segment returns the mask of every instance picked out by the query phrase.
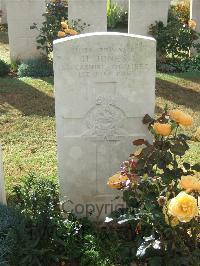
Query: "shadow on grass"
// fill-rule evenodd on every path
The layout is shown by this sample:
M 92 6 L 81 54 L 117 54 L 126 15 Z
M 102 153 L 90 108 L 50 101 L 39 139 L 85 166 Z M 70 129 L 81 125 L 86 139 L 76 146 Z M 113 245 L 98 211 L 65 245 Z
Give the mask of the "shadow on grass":
M 54 98 L 48 95 L 42 91 L 37 89 L 34 87 L 16 78 L 9 78 L 0 78 L 0 109 L 1 113 L 7 112 L 5 105 L 5 103 L 9 104 L 14 108 L 22 112 L 26 116 L 33 115 L 55 117 L 55 103 Z
M 179 84 L 157 78 L 156 81 L 156 95 L 165 99 L 166 100 L 173 102 L 177 105 L 183 105 L 188 108 L 190 108 L 194 111 L 200 111 L 200 83 L 198 83 L 196 87 L 192 88 L 193 87 L 185 87 Z

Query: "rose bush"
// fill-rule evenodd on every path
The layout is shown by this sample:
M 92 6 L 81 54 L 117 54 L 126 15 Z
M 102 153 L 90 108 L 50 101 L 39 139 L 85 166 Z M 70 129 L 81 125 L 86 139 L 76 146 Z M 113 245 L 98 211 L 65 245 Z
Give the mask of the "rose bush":
M 90 26 L 78 19 L 77 21 L 71 21 L 70 24 L 70 28 L 66 22 L 67 20 L 68 22 L 68 4 L 66 0 L 52 0 L 47 3 L 46 8 L 46 12 L 43 14 L 44 20 L 41 27 L 40 27 L 35 23 L 30 27 L 31 29 L 36 30 L 40 33 L 39 34 L 36 39 L 37 43 L 37 48 L 41 50 L 44 54 L 45 56 L 47 55 L 51 55 L 51 54 L 53 50 L 53 41 L 59 38 L 76 35 L 78 33 L 82 32 L 85 27 Z
M 107 221 L 116 221 L 119 223 L 129 223 L 134 228 L 135 242 L 135 251 L 136 261 L 140 263 L 145 262 L 149 265 L 199 265 L 200 243 L 200 227 L 199 223 L 200 219 L 198 201 L 200 190 L 200 164 L 191 165 L 190 163 L 184 162 L 184 155 L 189 149 L 190 142 L 196 140 L 195 135 L 189 137 L 182 133 L 182 127 L 188 127 L 193 124 L 193 119 L 190 115 L 178 110 L 174 110 L 168 111 L 167 108 L 158 119 L 154 119 L 147 115 L 143 118 L 143 123 L 146 124 L 153 137 L 153 142 L 142 139 L 134 140 L 133 143 L 137 148 L 130 156 L 129 160 L 123 162 L 119 172 L 108 180 L 108 185 L 113 189 L 119 189 L 123 190 L 123 198 L 127 205 L 127 208 L 118 213 L 114 213 Z

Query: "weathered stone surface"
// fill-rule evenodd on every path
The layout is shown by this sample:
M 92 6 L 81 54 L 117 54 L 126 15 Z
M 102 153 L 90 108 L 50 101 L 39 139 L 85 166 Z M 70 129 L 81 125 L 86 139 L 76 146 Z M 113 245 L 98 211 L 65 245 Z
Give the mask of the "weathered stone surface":
M 129 0 L 129 28 L 128 32 L 131 34 L 145 35 L 145 36 L 149 35 L 149 29 L 150 25 L 155 23 L 155 21 L 161 21 L 165 24 L 167 23 L 168 13 L 169 8 L 170 4 L 170 0 Z
M 1 13 L 0 16 L 1 14 L 0 19 L 0 24 L 6 24 L 7 22 L 7 17 L 6 4 L 6 0 L 0 0 L 0 9 Z
M 68 209 L 72 208 L 77 214 L 84 215 L 89 213 L 88 209 L 94 211 L 93 219 L 104 218 L 113 209 L 117 208 L 116 203 L 112 201 L 119 192 L 108 188 L 106 184 L 108 177 L 118 171 L 122 161 L 126 160 L 133 151 L 132 141 L 137 138 L 149 137 L 146 128 L 142 123 L 141 119 L 147 113 L 151 115 L 154 113 L 155 91 L 156 43 L 154 39 L 146 37 L 138 37 L 134 35 L 111 33 L 98 33 L 94 34 L 87 34 L 55 41 L 54 46 L 54 69 L 56 108 L 57 135 L 59 166 L 59 174 L 62 200 L 66 197 L 71 200 L 74 204 L 66 203 L 64 208 Z
M 7 0 L 7 13 L 8 25 L 9 43 L 11 59 L 14 60 L 20 59 L 21 60 L 40 57 L 42 53 L 37 48 L 36 38 L 39 34 L 37 30 L 31 30 L 30 27 L 33 23 L 37 23 L 39 28 L 45 18 L 41 16 L 46 10 L 44 0 Z
M 6 200 L 5 187 L 4 181 L 3 166 L 2 151 L 1 144 L 0 147 L 0 203 L 6 204 Z
M 107 30 L 107 21 L 106 8 L 107 0 L 100 0 L 102 1 L 96 0 L 68 0 L 68 13 L 69 21 L 81 19 L 81 23 L 80 24 L 86 23 L 87 25 L 89 24 L 90 26 L 85 27 L 83 33 L 94 32 L 106 32 Z

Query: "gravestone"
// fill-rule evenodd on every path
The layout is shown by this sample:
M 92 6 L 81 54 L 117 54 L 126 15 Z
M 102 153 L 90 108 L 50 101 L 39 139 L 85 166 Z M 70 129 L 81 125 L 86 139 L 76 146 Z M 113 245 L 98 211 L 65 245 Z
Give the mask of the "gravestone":
M 0 203 L 6 204 L 6 200 L 5 187 L 4 181 L 3 168 L 3 164 L 2 153 L 2 149 L 0 144 Z
M 7 22 L 7 17 L 6 4 L 6 0 L 0 0 L 0 13 L 1 11 L 0 16 L 0 24 L 6 24 Z
M 167 24 L 169 5 L 170 7 L 170 0 L 129 0 L 129 21 L 128 32 L 131 34 L 135 34 L 147 36 L 149 35 L 149 28 L 151 24 L 155 24 L 155 21 L 162 21 L 165 25 Z
M 31 30 L 30 28 L 35 22 L 40 27 L 44 19 L 42 16 L 43 12 L 44 14 L 46 10 L 45 0 L 7 0 L 7 12 L 8 26 L 9 44 L 11 59 L 14 60 L 22 60 L 34 58 L 37 58 L 41 56 L 41 52 L 37 49 L 37 45 L 36 38 L 40 33 L 36 30 Z
M 85 23 L 91 26 L 86 26 L 83 31 L 83 33 L 94 32 L 106 32 L 107 30 L 107 17 L 106 12 L 107 0 L 100 0 L 102 1 L 96 0 L 68 0 L 68 16 L 69 22 L 72 21 L 76 21 L 80 18 L 80 25 L 82 25 Z
M 200 0 L 191 0 L 190 16 L 190 18 L 194 20 L 196 23 L 196 28 L 195 30 L 200 33 Z
M 62 200 L 66 198 L 71 201 L 65 204 L 65 209 L 72 209 L 76 214 L 86 215 L 93 210 L 92 220 L 102 219 L 113 210 L 123 204 L 122 199 L 114 200 L 115 196 L 122 195 L 117 191 L 109 188 L 106 183 L 109 177 L 118 171 L 122 161 L 126 160 L 133 151 L 132 140 L 149 137 L 148 132 L 141 120 L 145 114 L 154 115 L 155 95 L 156 43 L 153 38 L 117 33 L 90 33 L 54 41 L 54 73 L 56 108 L 57 135 L 59 166 L 59 174 Z

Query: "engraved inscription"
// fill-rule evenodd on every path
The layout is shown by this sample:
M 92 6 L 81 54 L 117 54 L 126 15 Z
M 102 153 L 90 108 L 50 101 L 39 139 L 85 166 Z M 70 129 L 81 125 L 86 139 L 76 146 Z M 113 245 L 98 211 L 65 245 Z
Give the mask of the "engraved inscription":
M 86 48 L 77 46 L 72 48 L 72 53 L 74 53 L 75 57 L 78 56 L 78 60 L 75 60 L 76 63 L 72 63 L 64 69 L 71 71 L 79 78 L 107 78 L 111 76 L 118 78 L 122 77 L 123 78 L 133 77 L 134 74 L 144 74 L 151 69 L 151 65 L 147 63 L 138 63 L 138 54 L 135 50 L 140 48 L 145 49 L 145 44 L 139 41 L 137 41 L 132 48 L 128 45 L 124 47 L 112 47 Z

